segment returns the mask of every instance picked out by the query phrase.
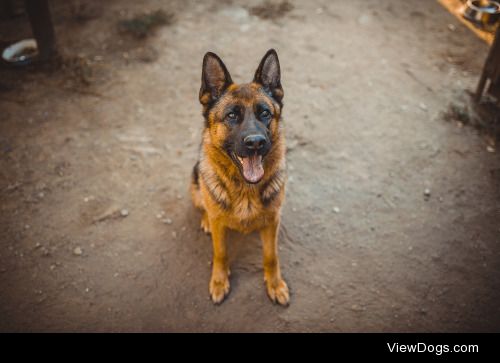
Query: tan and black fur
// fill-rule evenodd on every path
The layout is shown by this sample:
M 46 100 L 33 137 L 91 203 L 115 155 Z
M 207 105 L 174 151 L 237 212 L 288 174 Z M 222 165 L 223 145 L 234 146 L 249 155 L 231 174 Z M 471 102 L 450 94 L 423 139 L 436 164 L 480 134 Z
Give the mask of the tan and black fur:
M 281 121 L 283 92 L 282 88 L 279 62 L 276 52 L 271 49 L 266 53 L 259 66 L 251 83 L 238 85 L 233 83 L 228 71 L 218 56 L 208 52 L 203 59 L 202 82 L 199 98 L 202 105 L 205 119 L 205 127 L 203 131 L 200 158 L 194 167 L 191 188 L 191 194 L 195 206 L 202 211 L 201 226 L 204 231 L 211 234 L 213 243 L 213 263 L 209 289 L 213 303 L 222 303 L 230 288 L 228 263 L 225 236 L 228 228 L 244 233 L 259 231 L 263 245 L 263 255 L 264 277 L 268 295 L 272 301 L 284 305 L 289 304 L 289 293 L 287 285 L 281 275 L 278 254 L 278 232 L 280 221 L 280 211 L 285 195 L 286 170 L 285 161 L 285 144 Z M 261 135 L 262 141 L 255 152 L 262 154 L 263 177 L 257 182 L 245 180 L 239 156 L 253 150 L 252 144 L 242 144 L 242 137 L 250 133 Z

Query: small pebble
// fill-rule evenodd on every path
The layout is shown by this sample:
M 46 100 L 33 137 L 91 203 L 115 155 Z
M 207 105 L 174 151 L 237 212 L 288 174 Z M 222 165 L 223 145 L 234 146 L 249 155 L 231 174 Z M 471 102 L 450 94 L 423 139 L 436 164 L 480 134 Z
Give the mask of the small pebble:
M 83 251 L 82 251 L 81 247 L 77 247 L 73 250 L 73 254 L 78 256 L 82 255 Z
M 240 27 L 240 31 L 242 32 L 246 32 L 250 29 L 250 25 L 248 24 L 242 24 Z
M 120 212 L 121 216 L 125 217 L 129 215 L 129 213 L 127 209 L 122 209 Z
M 339 212 L 340 214 L 340 210 L 339 207 L 335 207 L 334 206 L 333 211 L 338 214 Z
M 162 222 L 169 225 L 172 224 L 172 220 L 170 218 L 166 218 L 162 220 Z
M 495 152 L 495 148 L 489 145 L 488 145 L 486 149 L 488 152 L 493 153 Z
M 351 310 L 353 311 L 357 311 L 358 312 L 363 310 L 363 308 L 356 304 L 354 304 L 351 306 Z

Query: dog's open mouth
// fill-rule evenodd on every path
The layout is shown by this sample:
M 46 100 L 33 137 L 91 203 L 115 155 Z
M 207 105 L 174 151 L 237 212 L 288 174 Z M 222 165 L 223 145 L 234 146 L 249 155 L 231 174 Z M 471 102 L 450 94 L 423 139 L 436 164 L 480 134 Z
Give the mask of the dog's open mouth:
M 236 156 L 241 166 L 243 176 L 246 181 L 250 183 L 258 183 L 262 179 L 264 175 L 263 160 L 262 155 L 255 155 L 244 157 Z

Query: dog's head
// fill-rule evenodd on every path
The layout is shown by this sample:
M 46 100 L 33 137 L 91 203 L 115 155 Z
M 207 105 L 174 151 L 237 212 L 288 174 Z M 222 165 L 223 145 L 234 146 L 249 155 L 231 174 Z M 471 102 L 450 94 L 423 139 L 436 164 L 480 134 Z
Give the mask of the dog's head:
M 224 151 L 236 166 L 246 182 L 254 184 L 259 182 L 264 176 L 264 159 L 271 151 L 276 138 L 279 133 L 278 128 L 282 107 L 283 91 L 280 80 L 280 66 L 276 51 L 272 49 L 266 53 L 256 71 L 252 83 L 238 85 L 234 84 L 226 67 L 220 58 L 215 54 L 210 52 L 206 54 L 203 60 L 202 81 L 199 97 L 204 109 L 204 113 L 212 144 Z

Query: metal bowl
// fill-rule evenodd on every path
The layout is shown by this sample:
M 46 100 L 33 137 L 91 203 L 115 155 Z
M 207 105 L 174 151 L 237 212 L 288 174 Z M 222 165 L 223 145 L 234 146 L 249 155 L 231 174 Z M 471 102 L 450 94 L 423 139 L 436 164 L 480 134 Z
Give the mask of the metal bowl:
M 3 60 L 10 64 L 21 65 L 25 65 L 30 63 L 37 57 L 38 53 L 37 43 L 35 39 L 26 39 L 15 43 L 7 47 L 3 50 L 2 55 Z
M 488 26 L 494 25 L 500 18 L 500 3 L 496 1 L 486 0 L 468 0 L 464 10 L 464 17 L 470 21 L 481 25 Z

